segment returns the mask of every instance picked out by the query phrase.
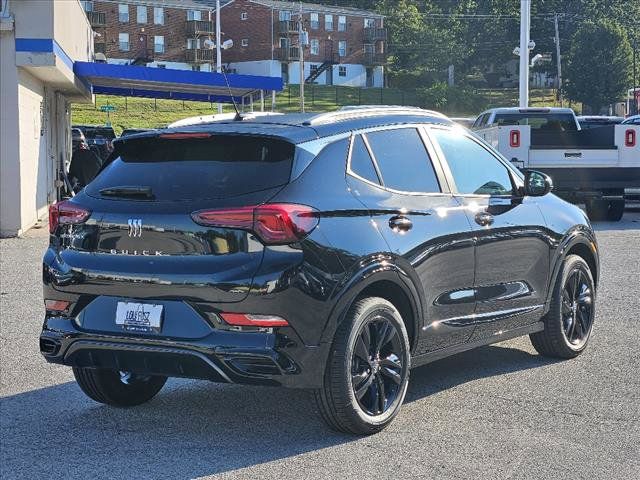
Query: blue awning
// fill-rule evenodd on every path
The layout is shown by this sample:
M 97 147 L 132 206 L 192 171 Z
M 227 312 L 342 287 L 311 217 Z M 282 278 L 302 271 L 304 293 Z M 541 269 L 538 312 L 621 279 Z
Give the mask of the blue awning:
M 240 104 L 243 97 L 261 91 L 283 91 L 283 78 L 262 76 L 227 74 L 229 85 L 228 89 L 223 75 L 215 72 L 198 72 L 185 70 L 165 69 L 137 66 L 87 62 L 74 62 L 74 74 L 90 84 L 94 94 L 103 94 L 124 96 L 231 103 L 233 99 Z

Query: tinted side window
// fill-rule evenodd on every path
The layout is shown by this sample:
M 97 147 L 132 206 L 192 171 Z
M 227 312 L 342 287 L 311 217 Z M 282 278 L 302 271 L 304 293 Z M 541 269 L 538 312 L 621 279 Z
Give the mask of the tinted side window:
M 357 135 L 354 139 L 351 155 L 351 161 L 350 166 L 353 173 L 374 183 L 380 184 L 373 162 L 364 142 L 361 136 Z
M 452 173 L 459 193 L 466 194 L 510 195 L 512 191 L 511 177 L 506 167 L 496 158 L 480 145 L 466 136 L 458 132 L 440 129 L 433 129 L 432 133 L 439 144 Z
M 440 187 L 428 153 L 417 130 L 412 128 L 397 129 L 381 131 L 370 133 L 366 135 L 381 174 L 383 183 L 387 188 L 408 192 L 441 192 Z

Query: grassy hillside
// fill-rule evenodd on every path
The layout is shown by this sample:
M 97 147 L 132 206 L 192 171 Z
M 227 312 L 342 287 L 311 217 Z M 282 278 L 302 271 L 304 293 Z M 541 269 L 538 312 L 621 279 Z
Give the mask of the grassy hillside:
M 99 110 L 102 105 L 113 105 L 116 111 L 110 113 L 110 120 L 118 134 L 125 128 L 149 128 L 162 127 L 172 122 L 186 117 L 216 113 L 218 106 L 207 103 L 169 100 L 159 100 L 139 98 L 96 95 L 96 104 L 72 104 L 72 123 L 77 124 L 104 124 L 107 120 L 107 114 Z M 346 87 L 307 86 L 305 93 L 306 110 L 319 112 L 334 110 L 344 105 L 376 105 L 374 104 L 429 106 L 422 105 L 416 92 L 396 89 L 366 89 Z M 518 89 L 501 89 L 499 90 L 478 90 L 477 94 L 486 99 L 488 106 L 517 106 Z M 276 96 L 276 111 L 287 112 L 299 112 L 299 87 L 290 86 Z M 535 89 L 531 91 L 531 106 L 554 106 L 553 90 Z M 452 116 L 475 116 L 478 112 L 443 111 Z M 266 100 L 266 109 L 270 109 L 270 96 Z M 225 111 L 232 111 L 231 106 L 225 106 Z M 255 104 L 256 110 L 260 106 Z

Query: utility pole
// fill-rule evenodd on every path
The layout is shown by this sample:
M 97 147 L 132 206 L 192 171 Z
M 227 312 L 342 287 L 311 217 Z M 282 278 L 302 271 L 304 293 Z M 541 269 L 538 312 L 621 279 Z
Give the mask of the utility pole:
M 563 107 L 562 84 L 561 58 L 560 49 L 560 43 L 558 21 L 558 14 L 556 13 L 554 17 L 555 31 L 556 58 L 557 62 L 557 87 L 558 95 L 561 107 Z
M 527 108 L 529 100 L 529 54 L 530 32 L 530 14 L 531 0 L 521 0 L 521 14 L 520 37 L 520 46 L 519 51 L 520 55 L 519 74 L 519 108 Z
M 298 22 L 298 44 L 299 52 L 299 67 L 300 75 L 299 73 L 300 91 L 300 110 L 303 114 L 305 112 L 304 89 L 304 53 L 303 30 L 303 16 L 302 3 L 300 3 L 300 10 Z
M 221 39 L 220 4 L 220 0 L 216 0 L 216 69 L 217 73 L 222 73 L 221 45 Z M 223 113 L 223 108 L 222 103 L 218 102 L 218 113 Z

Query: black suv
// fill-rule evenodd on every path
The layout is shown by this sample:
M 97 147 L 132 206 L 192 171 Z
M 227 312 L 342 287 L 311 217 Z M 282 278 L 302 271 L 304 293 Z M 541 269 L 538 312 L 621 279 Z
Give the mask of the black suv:
M 73 198 L 50 208 L 50 245 L 44 257 L 45 320 L 39 346 L 47 361 L 71 366 L 82 390 L 95 401 L 118 406 L 140 405 L 156 395 L 169 376 L 313 389 L 323 418 L 334 429 L 361 434 L 378 432 L 394 419 L 406 395 L 410 368 L 465 350 L 527 334 L 539 353 L 569 359 L 585 350 L 592 327 L 599 260 L 595 237 L 583 211 L 550 194 L 551 180 L 539 172 L 520 173 L 491 148 L 440 114 L 417 109 L 357 108 L 326 114 L 278 115 L 156 131 L 115 141 L 115 151 L 93 182 Z

